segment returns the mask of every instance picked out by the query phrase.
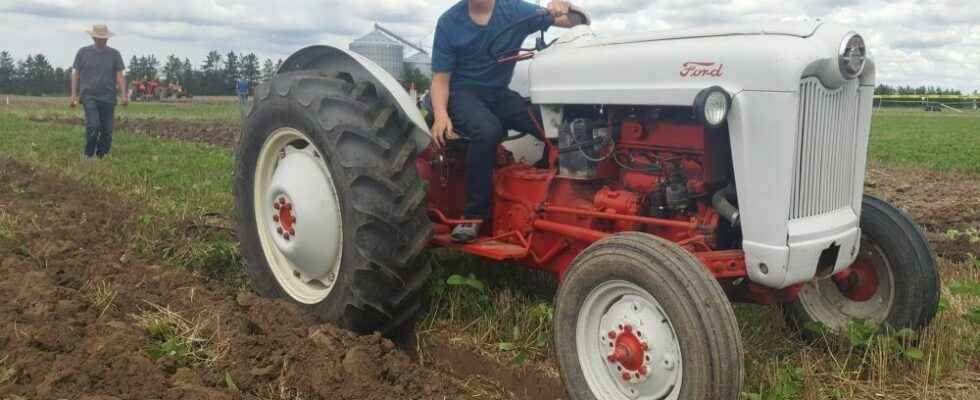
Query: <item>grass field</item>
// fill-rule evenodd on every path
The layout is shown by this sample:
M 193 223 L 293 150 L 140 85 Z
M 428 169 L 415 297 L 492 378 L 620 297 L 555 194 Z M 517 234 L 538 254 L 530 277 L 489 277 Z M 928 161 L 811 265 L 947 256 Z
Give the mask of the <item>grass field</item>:
M 884 108 L 875 110 L 869 152 L 871 159 L 886 165 L 917 166 L 945 170 L 956 170 L 980 172 L 980 112 L 968 111 L 957 113 L 952 111 L 936 112 Z
M 81 112 L 65 108 L 62 100 L 45 99 L 0 106 L 0 158 L 10 158 L 56 172 L 72 179 L 111 190 L 146 208 L 145 231 L 133 234 L 134 240 L 146 241 L 140 248 L 236 286 L 243 285 L 237 246 L 231 233 L 197 237 L 184 248 L 160 248 L 163 236 L 175 235 L 185 221 L 210 220 L 209 224 L 227 226 L 233 211 L 230 191 L 233 159 L 232 149 L 192 142 L 159 139 L 119 132 L 109 160 L 91 161 L 81 159 L 83 127 L 27 121 L 28 116 L 76 116 Z M 920 337 L 877 335 L 859 325 L 849 338 L 830 338 L 807 346 L 788 335 L 779 314 L 773 309 L 740 305 L 736 309 L 747 351 L 745 398 L 753 400 L 917 397 L 956 383 L 960 376 L 980 367 L 980 316 L 980 263 L 971 254 L 958 261 L 944 260 L 943 310 L 937 322 Z M 551 312 L 550 298 L 538 291 L 540 277 L 517 268 L 509 268 L 442 251 L 432 251 L 427 255 L 438 271 L 432 283 L 433 302 L 418 327 L 422 335 L 442 331 L 506 364 L 527 364 L 551 372 Z M 960 173 L 969 178 L 963 185 L 977 185 L 980 168 L 980 113 L 935 113 L 886 109 L 875 112 L 869 155 L 874 166 L 888 170 L 907 168 Z M 134 104 L 118 113 L 125 118 L 164 118 L 237 122 L 237 102 L 216 101 L 197 104 Z M 957 226 L 957 234 L 969 236 L 969 227 Z M 960 398 L 941 391 L 939 398 Z

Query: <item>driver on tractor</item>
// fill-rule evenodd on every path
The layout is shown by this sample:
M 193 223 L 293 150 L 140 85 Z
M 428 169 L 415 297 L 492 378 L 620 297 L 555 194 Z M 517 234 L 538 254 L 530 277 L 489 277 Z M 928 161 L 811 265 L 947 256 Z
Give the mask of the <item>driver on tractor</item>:
M 485 221 L 491 217 L 492 176 L 497 157 L 497 150 L 510 129 L 537 136 L 537 113 L 529 111 L 529 104 L 522 96 L 508 88 L 516 65 L 512 62 L 499 62 L 485 49 L 491 42 L 503 49 L 519 49 L 527 36 L 535 32 L 547 30 L 550 26 L 571 27 L 580 22 L 568 16 L 573 7 L 567 1 L 553 0 L 547 7 L 547 13 L 540 7 L 522 0 L 461 0 L 439 18 L 434 39 L 432 65 L 434 75 L 431 88 L 431 96 L 434 119 L 432 134 L 437 148 L 444 148 L 448 141 L 464 136 L 468 142 L 465 219 Z M 451 236 L 452 240 L 458 243 L 472 242 L 478 235 L 480 224 L 468 223 L 455 226 Z M 512 24 L 523 19 L 528 19 L 524 25 L 509 29 Z

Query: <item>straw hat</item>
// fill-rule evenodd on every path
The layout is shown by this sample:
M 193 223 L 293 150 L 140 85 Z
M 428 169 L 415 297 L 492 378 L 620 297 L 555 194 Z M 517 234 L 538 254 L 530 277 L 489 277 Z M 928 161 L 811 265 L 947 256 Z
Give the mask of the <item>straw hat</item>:
M 113 37 L 114 33 L 110 32 L 107 26 L 103 24 L 97 24 L 93 26 L 92 31 L 86 31 L 91 37 L 99 39 L 107 39 Z

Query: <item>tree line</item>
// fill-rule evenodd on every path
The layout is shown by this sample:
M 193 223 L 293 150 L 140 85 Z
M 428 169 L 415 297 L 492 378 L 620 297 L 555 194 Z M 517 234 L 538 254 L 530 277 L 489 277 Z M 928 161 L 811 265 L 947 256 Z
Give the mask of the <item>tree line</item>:
M 242 78 L 255 82 L 260 82 L 273 75 L 282 63 L 281 59 L 275 62 L 268 58 L 261 62 L 254 53 L 238 54 L 233 51 L 223 55 L 217 51 L 210 51 L 199 66 L 192 64 L 189 58 L 181 58 L 170 54 L 163 62 L 154 55 L 132 56 L 127 65 L 127 81 L 157 79 L 181 85 L 193 95 L 230 95 L 235 93 L 235 80 Z M 28 54 L 24 60 L 15 60 L 9 52 L 0 50 L 0 93 L 38 96 L 45 95 L 67 95 L 69 90 L 71 68 L 53 67 L 44 54 Z M 874 93 L 878 95 L 963 95 L 962 91 L 934 86 L 894 86 L 879 83 Z M 428 89 L 429 79 L 417 71 L 407 71 L 401 79 L 406 86 L 413 81 L 420 92 Z M 974 91 L 973 95 L 979 95 L 980 91 Z
M 886 84 L 879 84 L 875 90 L 875 95 L 918 95 L 927 96 L 931 95 L 950 96 L 960 96 L 965 94 L 959 90 L 947 89 L 937 86 L 920 86 L 916 87 L 910 86 L 890 86 Z M 980 91 L 974 90 L 973 95 L 980 94 Z
M 182 85 L 185 90 L 195 95 L 230 95 L 235 93 L 235 80 L 242 78 L 257 82 L 272 76 L 281 64 L 283 60 L 274 61 L 268 58 L 261 62 L 254 53 L 238 55 L 233 51 L 223 55 L 217 51 L 210 51 L 199 66 L 192 64 L 189 58 L 180 58 L 175 55 L 170 55 L 162 62 L 154 55 L 132 56 L 127 64 L 126 77 L 128 83 L 137 80 L 161 80 Z M 0 93 L 37 96 L 48 95 L 67 95 L 69 91 L 71 68 L 53 67 L 44 54 L 29 54 L 22 60 L 15 60 L 9 51 L 0 50 Z

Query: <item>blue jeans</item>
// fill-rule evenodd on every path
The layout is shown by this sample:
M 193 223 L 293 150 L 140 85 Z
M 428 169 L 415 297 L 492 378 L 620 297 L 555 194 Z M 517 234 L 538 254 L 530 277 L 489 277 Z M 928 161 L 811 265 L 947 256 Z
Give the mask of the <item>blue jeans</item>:
M 466 204 L 463 216 L 468 219 L 490 220 L 493 191 L 493 172 L 497 159 L 497 148 L 506 137 L 509 129 L 537 136 L 538 131 L 529 111 L 530 103 L 515 92 L 505 88 L 458 88 L 451 91 L 448 110 L 455 130 L 468 139 L 466 189 Z M 540 121 L 540 113 L 535 111 L 536 117 Z
M 249 97 L 248 93 L 239 93 L 238 97 L 239 95 L 240 104 L 244 106 L 245 105 L 247 104 L 248 98 Z
M 86 143 L 84 154 L 89 157 L 95 156 L 102 157 L 108 154 L 111 147 L 114 116 L 115 103 L 100 101 L 93 98 L 81 99 L 85 115 L 86 123 Z

